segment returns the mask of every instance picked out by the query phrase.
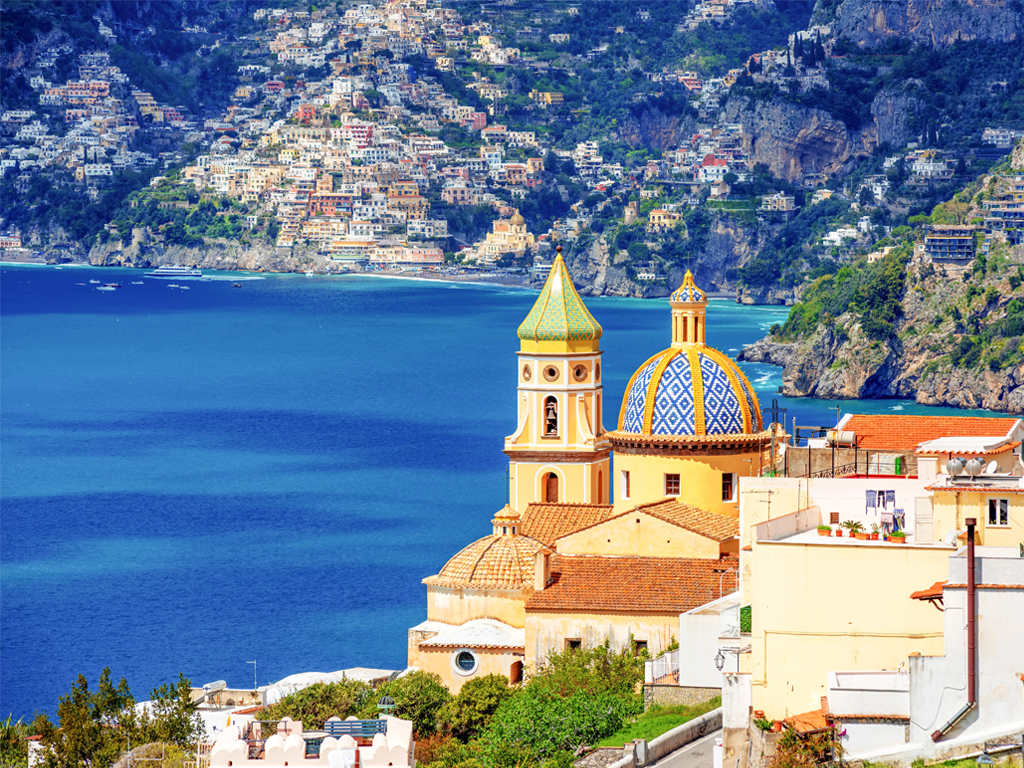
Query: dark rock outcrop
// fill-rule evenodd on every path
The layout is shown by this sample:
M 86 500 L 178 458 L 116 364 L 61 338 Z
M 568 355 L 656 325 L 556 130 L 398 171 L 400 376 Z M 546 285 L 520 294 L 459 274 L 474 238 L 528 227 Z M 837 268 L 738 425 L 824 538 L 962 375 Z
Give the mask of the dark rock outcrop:
M 845 0 L 837 4 L 818 1 L 810 24 L 830 25 L 833 34 L 861 46 L 872 47 L 891 39 L 908 39 L 931 48 L 945 48 L 958 41 L 983 40 L 1008 43 L 1021 40 L 1024 35 L 1024 10 L 1017 0 L 970 0 L 966 2 L 950 2 L 942 0 Z

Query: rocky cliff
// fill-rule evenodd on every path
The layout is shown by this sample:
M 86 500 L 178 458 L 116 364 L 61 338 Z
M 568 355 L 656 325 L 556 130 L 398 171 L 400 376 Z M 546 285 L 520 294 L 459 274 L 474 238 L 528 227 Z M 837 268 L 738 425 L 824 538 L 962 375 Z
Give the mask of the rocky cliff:
M 882 90 L 871 103 L 872 120 L 860 129 L 851 131 L 844 123 L 824 110 L 796 104 L 780 96 L 767 100 L 756 100 L 748 96 L 730 97 L 723 109 L 723 121 L 742 124 L 743 149 L 750 155 L 751 164 L 764 163 L 773 174 L 792 182 L 799 182 L 807 173 L 844 174 L 858 160 L 870 156 L 879 144 L 901 145 L 911 137 L 910 121 L 919 108 L 919 101 L 905 94 Z
M 1009 43 L 1024 38 L 1024 9 L 1017 0 L 968 0 L 964 2 L 951 2 L 943 0 L 844 0 L 837 4 L 832 0 L 818 0 L 811 21 L 812 25 L 829 25 L 836 36 L 844 38 L 860 46 L 871 47 L 890 39 L 909 39 L 928 47 L 945 48 L 960 40 L 984 40 Z
M 625 119 L 618 132 L 621 140 L 634 147 L 641 146 L 651 150 L 664 151 L 679 146 L 685 137 L 694 132 L 696 123 L 692 115 L 688 113 L 681 115 L 667 114 L 656 108 L 642 110 L 638 115 L 631 114 Z
M 952 268 L 948 270 L 918 261 L 908 269 L 902 316 L 896 323 L 896 335 L 885 342 L 871 340 L 861 328 L 853 311 L 841 316 L 830 323 L 820 325 L 810 338 L 797 341 L 780 341 L 771 335 L 742 350 L 738 359 L 783 366 L 783 393 L 790 396 L 849 399 L 874 398 L 911 398 L 922 404 L 987 409 L 1024 414 L 1024 365 L 988 366 L 977 356 L 973 362 L 952 359 L 959 340 L 970 337 L 971 316 L 983 322 L 1005 316 L 1010 302 L 1024 298 L 1024 291 L 1012 278 L 1019 264 L 1024 264 L 1024 247 L 1009 252 L 1009 267 L 966 281 L 961 270 Z M 1019 337 L 1005 341 L 1012 345 L 1021 343 Z M 963 308 L 963 313 L 951 312 L 951 308 Z
M 573 247 L 565 255 L 576 285 L 582 295 L 595 296 L 601 295 L 652 298 L 666 296 L 680 284 L 687 266 L 675 265 L 668 269 L 664 280 L 655 282 L 639 281 L 630 278 L 629 257 L 625 251 L 619 251 L 603 235 L 579 247 Z M 720 292 L 732 292 L 736 290 L 735 280 L 730 278 L 730 273 L 736 268 L 742 266 L 755 254 L 760 234 L 757 225 L 738 221 L 730 216 L 724 215 L 717 218 L 711 227 L 705 241 L 688 267 L 694 274 L 699 285 L 707 291 Z M 655 242 L 651 252 L 657 253 Z
M 103 245 L 96 245 L 88 252 L 88 262 L 96 266 L 122 266 L 148 269 L 164 265 L 186 265 L 210 270 L 288 272 L 304 272 L 310 270 L 320 273 L 338 273 L 343 271 L 343 265 L 319 254 L 312 248 L 279 249 L 266 243 L 245 245 L 232 241 L 220 240 L 210 241 L 201 248 L 168 247 L 149 241 L 143 229 L 135 229 L 133 233 L 133 243 L 123 247 L 119 241 L 110 241 Z

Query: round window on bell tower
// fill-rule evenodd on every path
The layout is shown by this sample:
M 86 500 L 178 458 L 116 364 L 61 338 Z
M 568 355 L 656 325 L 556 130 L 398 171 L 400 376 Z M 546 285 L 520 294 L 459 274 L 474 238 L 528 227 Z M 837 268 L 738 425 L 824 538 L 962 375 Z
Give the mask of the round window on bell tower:
M 527 364 L 525 364 L 522 369 L 522 377 L 524 381 L 530 381 L 532 377 L 532 372 L 531 367 Z
M 545 379 L 551 382 L 557 381 L 559 377 L 559 372 L 557 366 L 550 365 L 545 367 L 543 372 Z
M 580 364 L 575 366 L 573 370 L 573 375 L 574 379 L 578 382 L 584 381 L 587 377 L 588 371 L 585 365 Z

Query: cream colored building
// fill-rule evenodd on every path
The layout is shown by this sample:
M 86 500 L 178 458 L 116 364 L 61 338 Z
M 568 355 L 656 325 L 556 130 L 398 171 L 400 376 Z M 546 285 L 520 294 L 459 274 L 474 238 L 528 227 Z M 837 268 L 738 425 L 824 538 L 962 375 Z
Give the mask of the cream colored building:
M 494 262 L 501 254 L 508 253 L 523 254 L 527 249 L 535 247 L 536 240 L 533 234 L 528 232 L 524 218 L 517 209 L 509 220 L 497 220 L 492 225 L 492 232 L 487 234 L 485 241 L 479 244 L 477 250 L 480 257 L 483 261 Z

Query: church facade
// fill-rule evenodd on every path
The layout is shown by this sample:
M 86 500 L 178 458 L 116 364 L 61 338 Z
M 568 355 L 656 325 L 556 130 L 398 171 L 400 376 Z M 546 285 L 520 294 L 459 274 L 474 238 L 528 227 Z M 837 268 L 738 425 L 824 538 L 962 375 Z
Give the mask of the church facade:
M 497 673 L 517 682 L 554 652 L 611 641 L 613 647 L 645 648 L 657 655 L 678 632 L 678 615 L 722 596 L 722 573 L 735 573 L 738 566 L 738 477 L 759 471 L 767 458 L 772 433 L 762 428 L 759 406 L 752 387 L 732 359 L 705 344 L 707 299 L 688 271 L 681 287 L 670 297 L 671 346 L 649 358 L 630 379 L 614 431 L 605 430 L 600 341 L 603 332 L 575 289 L 559 250 L 544 287 L 519 329 L 516 430 L 505 439 L 504 453 L 509 457 L 509 503 L 492 518 L 492 533 L 466 546 L 425 582 L 427 589 L 427 620 L 409 630 L 408 665 L 439 674 L 453 692 L 475 676 Z

